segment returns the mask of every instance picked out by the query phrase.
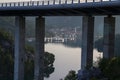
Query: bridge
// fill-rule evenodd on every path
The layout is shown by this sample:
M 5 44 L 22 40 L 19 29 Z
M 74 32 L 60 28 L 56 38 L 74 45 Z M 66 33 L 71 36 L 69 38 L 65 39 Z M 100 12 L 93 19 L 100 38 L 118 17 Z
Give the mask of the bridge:
M 34 80 L 44 80 L 43 76 L 44 60 L 43 62 L 44 50 L 44 45 L 45 21 L 45 17 L 43 16 L 83 16 L 82 25 L 82 32 L 83 30 L 82 36 L 82 40 L 81 65 L 81 69 L 83 69 L 88 66 L 92 66 L 93 60 L 93 48 L 94 24 L 95 21 L 94 16 L 98 16 L 96 15 L 102 16 L 106 16 L 108 17 L 104 17 L 104 36 L 103 57 L 106 58 L 111 58 L 115 56 L 114 53 L 114 49 L 115 29 L 115 22 L 116 18 L 111 15 L 120 15 L 120 1 L 118 0 L 74 0 L 50 0 L 46 1 L 32 1 L 20 2 L 16 2 L 0 3 L 0 16 L 15 16 L 15 26 L 16 24 L 15 31 L 15 57 L 14 62 L 15 60 L 14 67 L 14 80 L 24 80 L 24 67 L 25 39 L 25 16 L 39 16 L 37 17 L 36 18 L 36 30 L 35 36 L 36 40 L 35 61 L 34 76 Z
M 114 15 L 119 15 L 120 11 L 120 5 L 119 7 L 120 1 L 118 0 L 119 1 L 112 0 L 114 1 L 110 0 L 104 0 L 106 1 L 102 0 L 76 0 L 78 1 L 72 0 L 63 0 L 65 1 L 57 0 L 50 0 L 46 1 L 37 1 L 15 2 L 4 3 L 0 3 L 0 15 L 5 16 L 33 16 L 33 15 L 38 16 L 75 16 L 88 15 L 86 14 L 93 15 L 107 15 L 105 14 Z

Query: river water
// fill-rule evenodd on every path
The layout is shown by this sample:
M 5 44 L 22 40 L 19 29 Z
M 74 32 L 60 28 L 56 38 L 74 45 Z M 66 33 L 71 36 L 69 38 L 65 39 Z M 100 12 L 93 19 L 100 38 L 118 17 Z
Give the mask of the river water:
M 49 43 L 45 45 L 45 51 L 52 53 L 55 55 L 55 61 L 54 63 L 55 69 L 54 73 L 51 74 L 49 78 L 45 78 L 45 80 L 60 80 L 61 78 L 64 79 L 64 78 L 68 73 L 71 69 L 72 70 L 78 71 L 80 69 L 81 61 L 81 48 L 75 48 L 67 47 L 61 44 L 57 44 Z M 94 57 L 93 55 L 94 59 L 92 60 L 96 61 L 97 60 L 97 56 L 98 58 L 101 54 L 98 52 L 96 51 L 98 50 L 94 50 Z

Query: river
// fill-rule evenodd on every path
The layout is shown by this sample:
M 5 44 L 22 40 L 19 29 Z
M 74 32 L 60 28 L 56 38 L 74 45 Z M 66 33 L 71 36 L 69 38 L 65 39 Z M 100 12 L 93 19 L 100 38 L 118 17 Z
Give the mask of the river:
M 45 80 L 60 80 L 61 78 L 64 79 L 64 78 L 68 73 L 71 69 L 72 70 L 78 71 L 80 69 L 81 61 L 81 48 L 75 48 L 67 47 L 62 44 L 57 44 L 49 43 L 45 45 L 45 51 L 52 53 L 55 55 L 55 61 L 54 63 L 55 69 L 54 73 L 51 74 L 49 78 L 45 78 Z M 93 55 L 94 59 L 92 60 L 96 61 L 97 59 L 98 56 L 99 58 L 100 54 L 97 50 L 94 49 L 94 57 Z

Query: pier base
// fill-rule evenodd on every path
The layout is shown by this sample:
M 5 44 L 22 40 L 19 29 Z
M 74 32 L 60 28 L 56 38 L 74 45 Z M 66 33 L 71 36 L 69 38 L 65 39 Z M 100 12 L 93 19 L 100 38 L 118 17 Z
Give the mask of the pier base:
M 105 17 L 104 20 L 104 40 L 103 53 L 103 57 L 106 58 L 111 58 L 115 56 L 114 53 L 114 47 L 115 33 L 115 17 L 109 16 L 110 17 Z
M 15 16 L 15 25 L 16 23 L 15 32 L 15 51 L 14 56 L 15 54 L 14 63 L 14 80 L 24 80 L 24 65 L 25 51 L 25 18 L 21 16 L 17 16 L 16 18 Z
M 36 31 L 35 35 L 36 39 L 35 46 L 36 47 L 35 52 L 35 68 L 34 71 L 35 69 L 34 74 L 34 80 L 44 80 L 44 74 L 43 76 L 44 70 L 44 40 L 45 26 L 45 19 L 41 17 L 37 17 L 39 18 L 36 18 Z
M 83 19 L 83 23 L 82 32 L 83 30 L 82 35 L 82 45 L 81 60 L 81 69 L 84 69 L 86 67 L 91 67 L 93 63 L 93 43 L 94 39 L 93 41 L 94 33 L 94 17 L 88 16 L 84 16 Z
M 78 75 L 78 80 L 89 80 L 89 73 L 87 69 L 85 68 L 91 68 L 93 63 L 93 49 L 94 35 L 94 17 L 89 16 L 85 16 L 83 17 L 83 21 L 82 32 L 83 30 L 82 35 L 82 45 L 81 60 L 81 70 L 79 70 Z

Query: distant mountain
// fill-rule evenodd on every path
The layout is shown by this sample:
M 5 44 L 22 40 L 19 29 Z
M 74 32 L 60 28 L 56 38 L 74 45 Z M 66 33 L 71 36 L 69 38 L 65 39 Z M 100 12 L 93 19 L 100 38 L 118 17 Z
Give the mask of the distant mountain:
M 117 16 L 116 21 L 116 34 L 120 34 L 120 16 Z
M 45 22 L 46 26 L 46 29 L 48 29 L 52 27 L 82 27 L 82 17 L 80 16 L 67 16 L 69 17 L 63 16 L 59 16 L 61 17 L 55 16 L 57 17 L 51 16 L 53 17 L 45 17 L 46 23 Z M 14 22 L 15 22 L 14 17 L 0 17 L 0 27 L 3 28 L 7 29 L 8 30 L 14 31 L 15 27 Z M 27 33 L 25 34 L 29 37 L 32 36 L 34 36 L 35 24 L 35 17 L 27 17 L 26 20 L 26 29 Z M 101 16 L 97 16 L 96 18 L 95 16 L 95 28 L 94 32 L 95 30 L 95 35 L 103 35 L 103 29 L 104 23 L 103 25 L 104 19 L 105 18 Z M 120 16 L 117 16 L 116 21 L 116 33 L 120 33 Z
M 58 17 L 46 17 L 46 25 L 54 26 L 59 27 L 81 27 L 82 26 L 81 23 L 82 17 L 74 16 L 64 17 L 66 16 L 62 16 Z
M 82 27 L 82 17 L 80 16 L 71 16 L 67 17 L 64 16 L 60 17 L 46 17 L 46 23 L 47 27 L 52 27 L 50 26 L 59 27 Z M 100 16 L 96 16 L 98 17 L 95 17 L 95 30 L 94 31 L 95 35 L 102 35 L 103 33 L 103 20 L 104 18 Z

